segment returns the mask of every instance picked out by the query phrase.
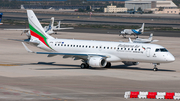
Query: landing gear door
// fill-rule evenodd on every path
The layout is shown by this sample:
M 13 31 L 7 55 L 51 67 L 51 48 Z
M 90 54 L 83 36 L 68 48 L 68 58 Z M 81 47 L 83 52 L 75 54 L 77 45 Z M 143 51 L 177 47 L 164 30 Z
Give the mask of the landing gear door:
M 151 49 L 150 47 L 147 47 L 146 52 L 147 57 L 150 57 L 150 53 Z

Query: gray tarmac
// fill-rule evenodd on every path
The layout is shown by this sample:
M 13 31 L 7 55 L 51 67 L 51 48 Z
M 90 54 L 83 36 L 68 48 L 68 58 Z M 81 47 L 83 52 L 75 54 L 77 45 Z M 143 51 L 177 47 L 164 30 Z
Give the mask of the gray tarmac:
M 152 69 L 153 65 L 149 63 L 140 63 L 139 65 L 131 66 L 126 66 L 120 62 L 112 63 L 112 68 L 100 69 L 80 69 L 81 61 L 74 61 L 72 58 L 64 59 L 60 56 L 49 58 L 45 55 L 40 55 L 29 53 L 25 50 L 21 42 L 13 41 L 6 39 L 26 39 L 26 35 L 20 35 L 22 31 L 7 31 L 0 29 L 0 47 L 1 45 L 0 54 L 0 101 L 93 101 L 138 101 L 141 99 L 124 99 L 124 95 L 125 91 L 134 91 L 169 92 L 180 92 L 180 52 L 180 44 L 179 37 L 170 37 L 154 36 L 154 40 L 161 40 L 155 43 L 161 45 L 165 47 L 175 56 L 176 60 L 172 63 L 162 64 L 158 66 L 159 71 L 155 72 Z M 54 37 L 61 38 L 91 40 L 118 41 L 127 41 L 129 40 L 115 34 L 90 33 L 86 32 L 59 32 L 59 34 L 52 36 Z M 34 47 L 27 44 L 28 48 L 34 51 L 44 51 Z M 147 38 L 147 36 L 139 36 L 142 38 Z M 143 101 L 148 101 L 151 99 L 143 99 Z

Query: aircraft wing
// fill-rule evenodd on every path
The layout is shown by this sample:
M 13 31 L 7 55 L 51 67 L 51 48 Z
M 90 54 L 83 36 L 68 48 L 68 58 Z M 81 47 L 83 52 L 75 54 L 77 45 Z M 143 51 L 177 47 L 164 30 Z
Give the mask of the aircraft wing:
M 69 27 L 67 28 L 53 28 L 54 31 L 60 30 L 71 29 L 75 29 L 73 27 Z
M 29 49 L 28 49 L 26 45 L 22 42 L 23 45 L 27 51 L 31 53 L 42 54 L 47 54 L 49 58 L 50 57 L 58 55 L 63 55 L 64 57 L 63 58 L 75 57 L 77 59 L 88 59 L 88 57 L 96 56 L 108 58 L 109 56 L 97 54 L 95 54 L 89 53 L 91 54 L 85 53 L 65 53 L 51 52 L 36 52 L 32 51 Z
M 18 31 L 29 31 L 31 29 L 5 29 L 3 30 L 7 30 Z

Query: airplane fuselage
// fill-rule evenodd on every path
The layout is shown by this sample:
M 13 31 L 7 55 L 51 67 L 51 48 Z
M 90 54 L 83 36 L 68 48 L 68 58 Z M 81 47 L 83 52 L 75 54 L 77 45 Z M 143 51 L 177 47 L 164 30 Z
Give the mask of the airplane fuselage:
M 104 55 L 108 56 L 107 60 L 108 62 L 125 61 L 139 62 L 156 63 L 165 63 L 172 62 L 175 60 L 174 56 L 163 47 L 159 45 L 153 44 L 136 43 L 118 42 L 101 41 L 81 40 L 63 39 L 48 39 L 47 41 L 50 47 L 50 48 L 45 45 L 41 43 L 38 47 L 46 50 L 47 51 L 52 51 L 60 53 L 78 53 L 95 54 Z M 163 49 L 167 51 L 155 51 L 158 49 Z
M 140 30 L 139 32 L 139 29 L 126 29 L 122 31 L 121 30 L 121 34 L 130 35 L 137 35 L 142 34 Z

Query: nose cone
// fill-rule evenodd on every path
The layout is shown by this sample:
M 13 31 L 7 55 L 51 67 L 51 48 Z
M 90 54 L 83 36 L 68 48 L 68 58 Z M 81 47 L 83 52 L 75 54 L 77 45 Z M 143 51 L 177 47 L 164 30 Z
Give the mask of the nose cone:
M 175 58 L 170 52 L 167 59 L 168 62 L 172 62 L 175 61 Z

